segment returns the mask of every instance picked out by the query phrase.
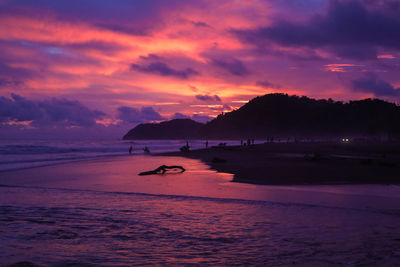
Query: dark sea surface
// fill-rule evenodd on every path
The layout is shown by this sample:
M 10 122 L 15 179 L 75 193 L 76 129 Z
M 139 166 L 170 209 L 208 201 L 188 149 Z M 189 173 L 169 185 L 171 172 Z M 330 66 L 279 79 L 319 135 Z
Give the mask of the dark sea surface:
M 141 265 L 286 266 L 396 266 L 400 261 L 400 187 L 392 185 L 291 186 L 263 186 L 233 183 L 231 174 L 217 173 L 199 161 L 185 158 L 135 155 L 134 156 L 103 158 L 29 169 L 0 172 L 0 266 L 26 262 L 40 266 L 134 266 Z M 139 172 L 152 169 L 162 164 L 180 164 L 188 170 L 181 174 L 138 176 Z
M 144 154 L 143 148 L 148 147 L 151 153 L 157 153 L 171 151 L 179 151 L 179 148 L 186 144 L 186 140 L 137 140 L 133 141 L 125 140 L 0 140 L 0 171 L 52 165 L 61 163 L 91 159 L 128 155 L 128 150 L 132 144 L 133 150 L 133 154 L 137 155 Z M 205 140 L 188 140 L 191 149 L 205 148 Z M 216 145 L 223 142 L 233 145 L 239 145 L 240 141 L 225 141 L 209 140 L 209 146 Z

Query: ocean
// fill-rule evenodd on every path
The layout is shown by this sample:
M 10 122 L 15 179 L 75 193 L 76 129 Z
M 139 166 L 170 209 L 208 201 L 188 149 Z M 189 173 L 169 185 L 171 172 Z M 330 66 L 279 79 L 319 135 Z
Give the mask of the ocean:
M 68 162 L 108 157 L 123 156 L 128 155 L 131 144 L 133 148 L 132 154 L 137 155 L 144 154 L 143 148 L 148 147 L 151 153 L 156 153 L 172 151 L 179 151 L 179 148 L 186 144 L 186 140 L 137 140 L 133 141 L 117 140 L 0 140 L 0 171 L 11 170 L 51 165 Z M 189 144 L 192 149 L 205 148 L 205 140 L 189 140 Z M 222 142 L 229 144 L 227 145 L 239 144 L 239 141 L 221 141 L 209 140 L 209 146 L 217 145 Z
M 43 159 L 50 158 L 49 150 L 56 148 L 55 158 L 62 158 L 63 153 L 76 153 L 79 158 L 42 161 L 46 166 L 28 169 L 29 161 L 10 171 L 0 172 L 0 266 L 128 266 L 173 265 L 196 266 L 200 265 L 225 266 L 396 266 L 400 260 L 400 187 L 395 185 L 265 186 L 231 182 L 233 174 L 215 172 L 198 160 L 176 157 L 143 156 L 140 146 L 147 145 L 152 150 L 166 151 L 173 148 L 161 141 L 157 144 L 142 142 L 133 144 L 137 148 L 133 156 L 127 156 L 130 142 L 119 141 L 102 143 L 98 141 L 89 144 L 74 142 L 58 142 L 35 145 L 47 153 L 36 153 Z M 184 166 L 187 171 L 178 174 L 138 176 L 139 172 L 153 169 L 162 164 Z M 170 141 L 177 148 L 186 142 Z M 80 147 L 84 152 L 71 151 Z M 198 141 L 197 145 L 201 147 L 204 143 Z

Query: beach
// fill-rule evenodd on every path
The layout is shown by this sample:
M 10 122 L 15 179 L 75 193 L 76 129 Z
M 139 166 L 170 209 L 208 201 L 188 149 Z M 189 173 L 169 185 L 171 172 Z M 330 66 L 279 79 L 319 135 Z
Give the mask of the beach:
M 134 156 L 76 162 L 0 173 L 1 194 L 0 201 L 0 230 L 2 234 L 0 261 L 4 266 L 24 261 L 41 266 L 73 265 L 104 266 L 116 265 L 120 266 L 156 264 L 265 265 L 323 264 L 332 266 L 346 264 L 389 264 L 397 262 L 400 258 L 399 228 L 400 222 L 398 200 L 400 189 L 396 186 L 363 185 L 359 186 L 263 186 L 231 182 L 233 175 L 215 172 L 199 161 L 178 157 Z M 188 169 L 182 174 L 158 175 L 141 177 L 136 174 L 163 164 L 175 164 L 179 162 Z
M 4 266 L 23 266 L 28 263 L 32 266 L 81 266 L 182 265 L 212 265 L 227 266 L 236 265 L 301 266 L 318 265 L 331 266 L 354 265 L 395 265 L 400 259 L 400 187 L 396 185 L 379 185 L 375 184 L 359 185 L 260 185 L 248 183 L 235 183 L 234 172 L 215 171 L 203 162 L 189 157 L 201 153 L 211 153 L 213 157 L 230 160 L 227 156 L 234 147 L 192 151 L 183 157 L 174 156 L 138 155 L 85 160 L 42 167 L 0 172 L 0 263 Z M 138 176 L 140 172 L 151 170 L 163 165 L 183 165 L 187 171 L 178 173 Z M 251 150 L 264 147 L 256 145 L 240 152 L 243 160 Z
M 160 154 L 167 156 L 178 156 L 199 159 L 218 171 L 234 174 L 233 182 L 273 185 L 296 185 L 307 184 L 311 185 L 326 184 L 398 184 L 400 180 L 400 143 L 365 143 L 317 142 L 303 142 L 301 143 L 268 143 L 245 146 L 214 146 L 210 148 L 193 150 L 189 152 L 169 152 Z

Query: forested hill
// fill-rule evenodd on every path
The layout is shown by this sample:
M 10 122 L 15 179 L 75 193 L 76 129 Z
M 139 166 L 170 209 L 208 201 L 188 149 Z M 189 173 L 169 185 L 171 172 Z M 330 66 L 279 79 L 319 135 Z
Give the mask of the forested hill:
M 346 102 L 339 102 L 331 100 L 317 100 L 306 97 L 291 96 L 284 94 L 268 94 L 253 99 L 239 109 L 221 115 L 204 125 L 199 123 L 194 126 L 182 124 L 180 128 L 172 127 L 173 134 L 168 137 L 176 136 L 177 140 L 182 134 L 188 138 L 226 139 L 237 138 L 260 138 L 264 139 L 269 136 L 294 137 L 339 137 L 344 135 L 351 136 L 370 136 L 385 135 L 395 137 L 400 136 L 400 107 L 392 103 L 377 99 L 369 99 Z M 157 139 L 158 134 L 153 131 L 152 127 L 147 127 L 148 133 L 141 132 L 150 139 Z M 164 137 L 168 128 L 162 127 Z M 142 124 L 133 129 L 142 128 L 147 124 Z M 135 135 L 130 135 L 131 139 L 136 139 Z M 163 125 L 164 122 L 156 125 Z M 161 131 L 158 127 L 156 131 Z

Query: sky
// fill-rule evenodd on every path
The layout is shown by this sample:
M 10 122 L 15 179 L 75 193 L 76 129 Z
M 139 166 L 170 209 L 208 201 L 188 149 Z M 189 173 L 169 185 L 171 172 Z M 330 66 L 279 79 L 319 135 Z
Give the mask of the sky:
M 397 103 L 400 97 L 400 0 L 259 0 L 112 0 L 0 0 L 0 138 L 32 138 L 71 137 L 121 138 L 129 129 L 140 123 L 155 122 L 176 118 L 191 118 L 198 121 L 205 122 L 221 114 L 238 108 L 254 97 L 270 93 L 283 93 L 345 101 L 368 98 L 378 98 Z

